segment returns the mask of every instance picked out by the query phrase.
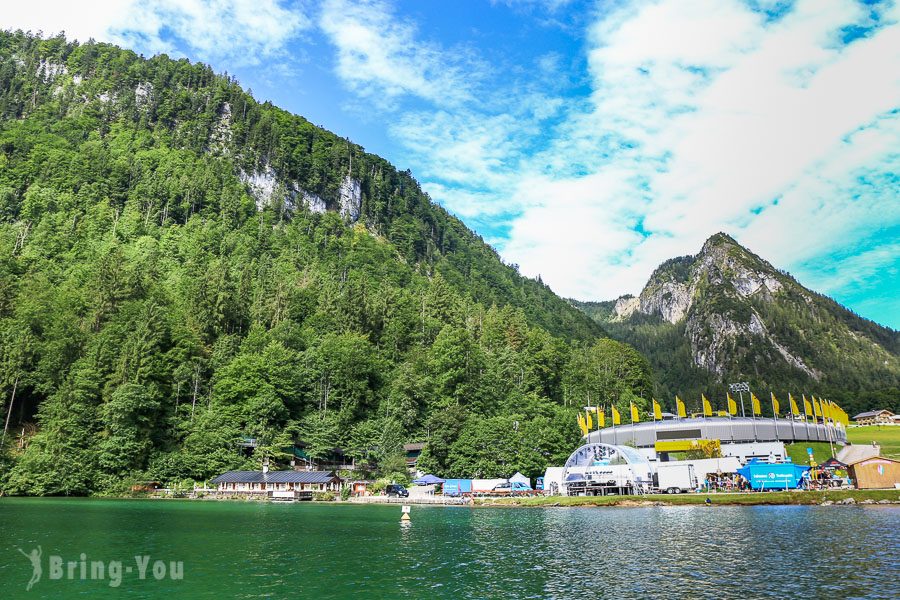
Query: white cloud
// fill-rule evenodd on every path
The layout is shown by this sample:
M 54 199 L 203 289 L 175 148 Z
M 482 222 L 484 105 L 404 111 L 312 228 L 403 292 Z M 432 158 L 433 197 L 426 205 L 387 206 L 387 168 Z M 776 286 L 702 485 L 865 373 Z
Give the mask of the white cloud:
M 416 28 L 393 13 L 389 5 L 375 0 L 328 0 L 323 4 L 319 25 L 337 48 L 337 71 L 340 78 L 356 93 L 383 106 L 388 106 L 397 97 L 411 95 L 438 104 L 458 103 L 472 98 L 471 89 L 472 79 L 477 73 L 466 52 L 460 49 L 448 50 L 416 38 Z
M 37 31 L 52 35 L 65 30 L 67 37 L 84 42 L 91 38 L 115 43 L 146 53 L 166 52 L 177 55 L 176 42 L 190 48 L 195 57 L 206 61 L 224 57 L 234 64 L 256 64 L 263 58 L 280 53 L 287 42 L 312 25 L 299 5 L 272 0 L 101 0 L 84 3 L 61 0 L 35 0 L 31 2 L 8 3 L 0 14 L 0 27 Z
M 497 5 L 501 4 L 513 8 L 523 8 L 527 9 L 538 8 L 542 8 L 551 12 L 554 12 L 571 3 L 572 0 L 491 0 L 492 4 Z

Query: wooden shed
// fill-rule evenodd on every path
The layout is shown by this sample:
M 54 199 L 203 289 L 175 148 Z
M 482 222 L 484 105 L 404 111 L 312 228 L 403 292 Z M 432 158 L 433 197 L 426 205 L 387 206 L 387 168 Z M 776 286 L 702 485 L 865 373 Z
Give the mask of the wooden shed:
M 848 465 L 849 474 L 858 489 L 870 489 L 893 488 L 900 484 L 900 461 L 879 456 L 859 460 Z

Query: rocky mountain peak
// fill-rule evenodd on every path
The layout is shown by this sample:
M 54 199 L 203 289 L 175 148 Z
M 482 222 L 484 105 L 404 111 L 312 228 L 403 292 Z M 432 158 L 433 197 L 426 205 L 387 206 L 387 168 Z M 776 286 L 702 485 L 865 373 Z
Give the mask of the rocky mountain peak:
M 717 295 L 734 298 L 744 298 L 757 295 L 767 299 L 784 288 L 786 278 L 770 264 L 742 246 L 731 236 L 721 232 L 712 236 L 706 241 L 698 254 L 670 259 L 661 264 L 653 273 L 638 298 L 615 303 L 614 318 L 626 319 L 636 312 L 648 315 L 654 315 L 674 324 L 684 320 L 693 306 L 696 298 L 714 289 Z
M 707 239 L 704 243 L 700 252 L 700 254 L 705 254 L 719 248 L 737 247 L 743 250 L 745 249 L 731 236 L 723 232 L 718 232 Z
M 870 365 L 874 375 L 887 381 L 895 380 L 900 369 L 897 354 L 896 334 L 858 317 L 834 302 L 805 288 L 798 282 L 724 233 L 718 233 L 708 238 L 697 255 L 669 259 L 656 268 L 638 297 L 623 296 L 613 304 L 605 319 L 611 331 L 621 333 L 625 339 L 651 355 L 657 350 L 661 336 L 684 349 L 681 356 L 690 355 L 691 368 L 698 368 L 720 382 L 731 376 L 747 377 L 761 373 L 775 374 L 782 380 L 823 382 L 841 372 L 845 379 L 856 375 L 844 371 L 845 356 L 855 356 L 858 364 Z M 668 356 L 661 360 L 660 368 L 679 370 Z

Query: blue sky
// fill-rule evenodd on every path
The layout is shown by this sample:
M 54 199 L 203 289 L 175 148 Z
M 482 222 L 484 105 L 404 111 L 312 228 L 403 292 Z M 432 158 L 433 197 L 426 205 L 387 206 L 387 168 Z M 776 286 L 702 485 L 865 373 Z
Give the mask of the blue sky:
M 3 9 L 0 26 L 111 41 L 146 54 L 162 52 L 204 61 L 235 76 L 258 97 L 297 113 L 413 171 L 431 196 L 465 221 L 529 276 L 540 275 L 558 294 L 584 299 L 605 299 L 639 291 L 654 267 L 668 257 L 695 253 L 709 235 L 723 230 L 808 286 L 881 323 L 900 329 L 900 9 L 895 2 L 844 0 L 505 0 L 404 0 L 295 2 L 276 0 L 100 0 L 85 7 L 58 0 L 35 0 Z

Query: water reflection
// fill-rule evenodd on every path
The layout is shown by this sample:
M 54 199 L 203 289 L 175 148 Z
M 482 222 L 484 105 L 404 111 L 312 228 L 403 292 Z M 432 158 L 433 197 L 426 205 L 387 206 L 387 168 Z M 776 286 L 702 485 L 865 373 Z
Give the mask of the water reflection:
M 411 523 L 401 524 L 398 506 L 262 505 L 239 503 L 48 501 L 4 499 L 0 501 L 0 537 L 10 546 L 31 547 L 42 543 L 45 552 L 75 557 L 80 552 L 108 559 L 143 553 L 185 560 L 185 579 L 181 582 L 124 582 L 129 597 L 152 598 L 173 594 L 194 598 L 343 597 L 406 598 L 635 598 L 640 597 L 745 598 L 786 597 L 825 598 L 895 598 L 900 565 L 900 507 L 694 507 L 507 509 L 413 507 Z M 29 598 L 93 597 L 116 594 L 100 582 L 44 582 L 29 594 Z M 19 554 L 0 552 L 0 597 L 17 597 L 7 590 L 23 593 L 30 571 Z

